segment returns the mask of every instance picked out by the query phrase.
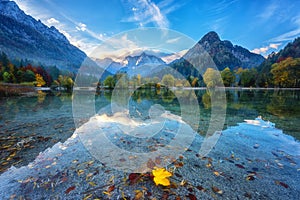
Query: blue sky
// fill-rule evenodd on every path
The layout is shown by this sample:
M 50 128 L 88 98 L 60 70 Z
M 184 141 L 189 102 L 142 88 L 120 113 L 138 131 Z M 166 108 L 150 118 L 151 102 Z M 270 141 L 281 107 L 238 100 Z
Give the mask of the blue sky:
M 203 35 L 210 31 L 216 31 L 223 40 L 229 40 L 234 44 L 240 45 L 254 52 L 259 53 L 265 56 L 274 51 L 278 51 L 295 38 L 300 36 L 300 1 L 296 0 L 219 0 L 120 0 L 15 0 L 16 3 L 27 13 L 49 26 L 53 25 L 68 38 L 71 43 L 85 51 L 88 55 L 97 45 L 113 36 L 122 32 L 137 28 L 146 27 L 168 28 L 184 34 L 196 41 L 200 40 Z

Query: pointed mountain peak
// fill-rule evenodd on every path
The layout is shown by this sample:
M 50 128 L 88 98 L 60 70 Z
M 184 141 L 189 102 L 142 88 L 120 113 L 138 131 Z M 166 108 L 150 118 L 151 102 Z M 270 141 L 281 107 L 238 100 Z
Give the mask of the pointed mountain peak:
M 202 37 L 202 39 L 198 42 L 202 43 L 206 41 L 210 43 L 213 43 L 217 41 L 221 41 L 219 36 L 216 32 L 212 31 L 208 32 L 207 34 Z

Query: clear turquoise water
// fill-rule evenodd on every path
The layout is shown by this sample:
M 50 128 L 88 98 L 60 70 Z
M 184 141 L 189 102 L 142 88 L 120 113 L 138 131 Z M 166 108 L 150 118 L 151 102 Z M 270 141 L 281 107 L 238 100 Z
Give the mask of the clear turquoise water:
M 58 142 L 62 142 L 71 136 L 75 129 L 72 111 L 72 95 L 39 94 L 37 97 L 22 97 L 0 98 L 0 158 L 0 169 L 3 171 L 12 165 L 19 166 L 23 166 L 34 160 L 38 153 L 53 145 Z M 294 136 L 298 140 L 300 140 L 300 90 L 226 90 L 227 107 L 224 128 L 225 129 L 229 126 L 233 126 L 247 119 L 253 119 L 259 116 L 276 124 L 277 128 L 282 129 L 284 133 Z M 129 106 L 135 105 L 141 109 L 142 117 L 146 118 L 148 114 L 147 111 L 152 105 L 159 104 L 174 114 L 180 115 L 180 105 L 176 96 L 171 92 L 150 90 L 144 89 L 135 91 L 130 100 Z M 185 90 L 180 92 L 181 97 L 188 99 L 190 94 L 195 92 L 199 103 L 200 113 L 199 127 L 196 131 L 201 134 L 205 134 L 209 123 L 211 109 L 210 106 L 210 98 L 206 90 L 194 90 L 196 91 Z M 107 91 L 103 91 L 94 97 L 96 103 L 95 107 L 97 111 L 111 102 L 111 92 Z M 133 111 L 130 113 L 134 118 L 138 114 Z M 118 98 L 122 98 L 121 94 Z

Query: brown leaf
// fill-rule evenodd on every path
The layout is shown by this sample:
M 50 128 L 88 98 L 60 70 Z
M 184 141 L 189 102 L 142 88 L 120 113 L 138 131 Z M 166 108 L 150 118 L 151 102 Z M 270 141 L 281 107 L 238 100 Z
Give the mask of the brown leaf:
M 157 165 L 151 160 L 153 159 L 149 159 L 147 163 L 147 167 L 151 169 L 155 169 L 153 168 Z
M 135 193 L 136 193 L 135 196 L 134 200 L 141 200 L 143 198 L 143 194 L 140 190 L 136 190 Z
M 212 186 L 212 188 L 213 192 L 217 193 L 221 195 L 223 194 L 223 191 L 216 187 L 217 186 Z
M 196 196 L 193 194 L 189 193 L 186 197 L 187 197 L 191 200 L 197 200 Z
M 128 178 L 130 182 L 130 184 L 134 184 L 139 180 L 140 176 L 140 174 L 136 173 L 130 173 Z
M 76 186 L 72 186 L 68 188 L 65 192 L 65 194 L 69 194 L 70 192 L 76 188 Z
M 245 169 L 245 167 L 243 165 L 239 164 L 235 164 L 235 166 L 239 167 L 237 168 Z
M 174 166 L 178 168 L 183 167 L 184 163 L 182 162 L 176 162 L 175 161 Z
M 160 157 L 156 157 L 155 159 L 155 163 L 158 165 L 162 164 L 161 163 L 161 158 Z
M 290 187 L 285 183 L 277 180 L 274 182 L 278 185 L 282 185 L 280 186 L 287 188 Z
M 115 190 L 115 185 L 112 185 L 108 187 L 107 192 L 109 193 Z

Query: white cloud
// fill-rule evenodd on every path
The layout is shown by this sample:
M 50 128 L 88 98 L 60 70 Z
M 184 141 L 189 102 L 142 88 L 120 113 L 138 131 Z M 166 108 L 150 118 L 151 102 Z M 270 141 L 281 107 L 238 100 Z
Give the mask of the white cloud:
M 278 47 L 282 44 L 280 43 L 271 43 L 269 46 L 269 47 L 274 49 L 278 49 Z
M 163 28 L 168 28 L 169 26 L 169 22 L 165 15 L 161 12 L 160 8 L 153 2 L 150 1 L 152 0 L 130 0 L 129 2 L 134 6 L 132 7 L 131 5 L 131 10 L 133 13 L 133 17 L 130 18 L 124 21 L 132 22 L 136 22 L 142 27 L 147 24 L 152 23 L 156 24 L 158 27 Z
M 169 39 L 165 42 L 171 44 L 178 42 L 181 38 L 182 37 L 179 37 L 175 38 Z
M 83 32 L 87 30 L 87 25 L 83 23 L 80 22 L 80 24 L 79 22 L 77 27 L 76 25 L 76 29 L 79 31 L 83 31 Z
M 53 18 L 50 18 L 47 20 L 46 21 L 48 25 L 55 25 L 60 23 L 58 20 L 52 17 Z
M 260 48 L 256 48 L 251 51 L 253 53 L 259 54 L 263 54 L 267 52 L 269 49 L 269 47 L 262 47 Z
M 278 49 L 278 47 L 283 43 L 270 43 L 269 45 L 264 47 L 256 48 L 251 51 L 253 53 L 259 54 L 263 54 L 265 57 L 265 55 L 269 50 L 274 49 Z

